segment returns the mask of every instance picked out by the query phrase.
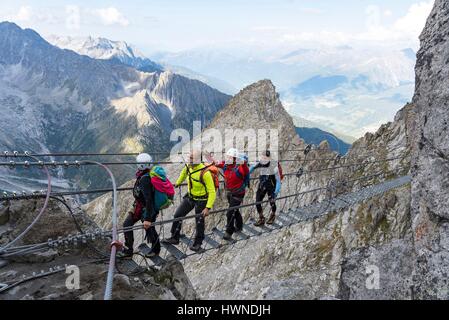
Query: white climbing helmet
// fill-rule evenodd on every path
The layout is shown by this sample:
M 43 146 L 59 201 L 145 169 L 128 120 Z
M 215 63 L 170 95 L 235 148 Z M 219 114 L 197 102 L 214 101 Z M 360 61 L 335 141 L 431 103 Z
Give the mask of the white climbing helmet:
M 227 151 L 226 155 L 233 158 L 238 158 L 239 156 L 239 151 L 235 148 L 231 148 Z
M 151 169 L 153 165 L 152 164 L 151 162 L 153 161 L 152 157 L 149 154 L 145 153 L 141 153 L 136 157 L 137 167 L 138 170 L 143 171 L 147 169 Z

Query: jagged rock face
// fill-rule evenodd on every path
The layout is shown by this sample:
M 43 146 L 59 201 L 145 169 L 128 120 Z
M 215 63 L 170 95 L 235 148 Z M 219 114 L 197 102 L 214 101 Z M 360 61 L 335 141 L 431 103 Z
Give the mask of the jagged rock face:
M 78 299 L 83 300 L 102 299 L 104 292 L 108 267 L 107 263 L 110 239 L 99 239 L 87 245 L 65 248 L 61 246 L 53 249 L 45 249 L 36 253 L 29 253 L 0 259 L 0 283 L 7 283 L 21 280 L 23 275 L 30 276 L 34 273 L 38 274 L 43 270 L 47 271 L 57 266 L 72 265 L 78 266 L 80 271 L 80 288 L 75 290 L 66 287 L 66 281 L 69 274 L 62 272 L 25 282 L 7 291 L 0 293 L 0 299 L 9 300 L 26 299 L 30 300 L 53 299 Z M 196 299 L 196 294 L 180 263 L 176 261 L 170 260 L 160 268 L 151 267 L 135 275 L 129 275 L 116 273 L 114 277 L 113 299 L 137 299 L 141 300 L 168 299 Z M 48 210 L 34 227 L 16 245 L 20 245 L 45 242 L 49 239 L 55 239 L 80 232 L 73 220 L 74 218 L 84 232 L 91 232 L 99 227 L 83 212 L 77 208 L 73 209 L 74 217 L 58 202 L 51 200 Z M 0 245 L 2 246 L 10 241 L 25 229 L 37 214 L 43 203 L 42 201 L 17 201 L 4 204 L 0 209 L 0 213 L 8 212 L 8 216 L 0 222 Z M 119 259 L 118 266 L 119 270 L 124 270 L 125 266 Z
M 186 271 L 201 298 L 210 299 L 228 299 L 238 297 L 242 299 L 316 299 L 328 297 L 359 299 L 364 297 L 392 299 L 408 296 L 400 290 L 367 294 L 358 292 L 356 288 L 366 286 L 366 271 L 363 267 L 353 271 L 358 276 L 350 275 L 351 283 L 342 277 L 352 267 L 344 263 L 346 256 L 360 248 L 376 247 L 411 236 L 410 199 L 410 186 L 405 186 L 342 211 L 329 213 L 316 220 L 292 226 L 277 233 L 259 237 L 225 250 L 220 250 L 217 254 L 190 260 L 186 265 Z M 332 178 L 338 181 L 349 180 L 378 173 L 383 173 L 375 178 L 360 181 L 336 192 L 348 192 L 365 184 L 376 183 L 393 176 L 393 172 L 400 175 L 408 174 L 410 161 L 407 143 L 410 132 L 412 114 L 412 106 L 408 106 L 398 113 L 395 122 L 384 125 L 376 134 L 368 134 L 354 144 L 354 148 L 341 161 L 342 166 L 364 160 L 374 160 L 401 156 L 405 158 L 385 163 L 374 163 L 331 171 L 325 171 L 283 182 L 282 196 L 323 186 Z M 335 157 L 335 153 L 314 150 L 308 159 L 317 161 L 290 164 L 289 170 L 294 170 L 304 165 L 305 171 L 337 166 L 332 161 L 324 162 L 317 159 Z M 395 270 L 391 260 L 379 266 L 382 272 L 386 274 Z M 322 198 L 324 197 L 302 197 L 301 206 Z M 254 201 L 254 193 L 248 192 L 247 201 Z M 243 210 L 244 216 L 248 217 L 251 212 Z M 289 132 L 288 121 L 284 130 Z M 221 112 L 227 115 L 227 107 Z M 329 148 L 324 143 L 320 148 Z M 398 259 L 392 254 L 390 259 Z
M 417 55 L 416 74 L 416 90 L 413 102 L 416 106 L 418 115 L 416 123 L 413 151 L 412 213 L 414 218 L 414 234 L 415 248 L 417 256 L 414 280 L 416 298 L 426 299 L 430 298 L 449 299 L 449 293 L 448 273 L 449 267 L 449 240 L 448 236 L 449 222 L 449 138 L 449 92 L 448 88 L 449 70 L 449 5 L 447 1 L 437 0 L 421 36 L 421 48 Z
M 213 128 L 218 130 L 223 133 L 225 129 L 277 129 L 279 133 L 279 149 L 288 150 L 292 149 L 295 150 L 306 148 L 304 142 L 296 135 L 293 123 L 291 119 L 280 103 L 279 97 L 273 85 L 270 81 L 265 80 L 252 85 L 244 89 L 230 101 L 223 111 L 218 113 L 208 128 Z M 111 205 L 111 195 L 107 194 L 87 204 L 84 208 L 97 223 L 104 227 L 110 227 L 110 218 L 109 209 Z M 122 220 L 124 219 L 133 202 L 133 198 L 131 192 L 119 193 L 118 203 L 120 215 Z M 171 181 L 175 182 L 182 168 L 182 164 L 173 164 L 164 166 Z M 300 159 L 302 155 L 292 152 L 281 152 L 280 158 Z M 218 197 L 215 208 L 224 208 L 227 204 L 223 193 Z M 297 166 L 294 162 L 288 162 L 283 164 L 284 172 L 293 172 Z M 175 208 L 164 211 L 164 219 L 170 218 Z M 212 150 L 212 142 L 206 142 L 202 145 L 205 150 Z M 248 198 L 254 198 L 256 186 L 248 194 Z M 216 222 L 215 217 L 211 217 L 208 223 L 210 227 Z M 122 186 L 127 187 L 133 186 L 133 179 Z M 185 193 L 185 188 L 178 191 L 176 198 Z M 318 157 L 318 153 L 311 152 L 311 157 Z M 289 192 L 286 188 L 284 192 Z M 241 119 L 245 119 L 244 123 Z
M 29 29 L 24 30 L 14 24 L 5 22 L 0 24 L 0 99 L 3 125 L 0 129 L 0 149 L 41 152 L 114 152 L 169 151 L 174 143 L 169 140 L 172 128 L 192 129 L 192 122 L 196 120 L 208 124 L 219 110 L 227 103 L 230 97 L 198 81 L 189 79 L 167 71 L 143 72 L 110 60 L 98 60 L 53 46 L 40 37 L 37 33 Z M 84 171 L 66 170 L 64 178 L 69 178 L 80 187 L 105 187 L 111 184 L 98 169 L 88 168 Z M 12 191 L 33 189 L 25 179 L 18 179 L 12 183 L 10 179 L 2 178 L 15 173 L 2 168 L 1 189 Z M 119 182 L 123 183 L 132 171 L 129 166 L 114 169 Z M 30 174 L 36 178 L 34 171 Z
M 364 297 L 379 298 L 378 294 L 368 292 L 359 285 L 353 285 L 354 275 L 363 271 L 361 265 L 379 260 L 379 264 L 390 263 L 392 272 L 402 276 L 398 277 L 384 273 L 384 296 L 391 298 L 399 297 L 417 299 L 449 299 L 448 283 L 449 255 L 448 220 L 449 166 L 447 154 L 449 149 L 448 126 L 449 115 L 447 82 L 449 70 L 448 32 L 449 24 L 449 4 L 445 1 L 437 0 L 421 35 L 421 48 L 417 55 L 416 72 L 416 88 L 413 100 L 413 108 L 410 113 L 408 144 L 411 155 L 412 184 L 411 189 L 411 216 L 410 237 L 398 242 L 364 250 L 359 250 L 352 253 L 347 264 L 343 266 L 343 282 L 351 288 L 352 292 L 345 291 L 343 295 L 347 297 Z M 397 258 L 395 266 L 391 263 Z M 397 295 L 391 296 L 394 291 Z M 390 286 L 394 283 L 395 287 Z
M 390 192 L 384 197 L 377 197 L 342 212 L 332 213 L 316 220 L 294 226 L 276 233 L 257 238 L 231 248 L 218 250 L 214 255 L 188 259 L 185 265 L 186 271 L 201 298 L 284 299 L 309 299 L 341 295 L 341 264 L 346 254 L 352 249 L 378 245 L 409 235 L 411 222 L 409 212 L 410 194 L 408 186 Z M 325 186 L 332 177 L 337 180 L 357 178 L 380 172 L 379 176 L 350 184 L 336 192 L 346 192 L 366 184 L 379 182 L 396 174 L 405 174 L 410 170 L 407 145 L 412 107 L 408 106 L 399 113 L 395 122 L 384 125 L 376 134 L 368 134 L 357 142 L 353 150 L 340 161 L 341 166 L 362 161 L 403 156 L 405 158 L 385 163 L 368 163 L 353 167 L 327 171 L 323 169 L 336 166 L 333 160 L 336 156 L 325 143 L 310 152 L 306 159 L 302 152 L 282 152 L 279 158 L 301 160 L 283 163 L 284 172 L 296 172 L 301 166 L 306 170 L 324 170 L 300 178 L 292 177 L 284 181 L 281 196 Z M 279 128 L 279 149 L 294 150 L 304 149 L 306 145 L 296 134 L 293 122 L 282 106 L 272 82 L 264 80 L 245 88 L 218 114 L 209 127 L 222 131 L 226 129 L 269 128 Z M 85 209 L 101 226 L 110 227 L 111 195 L 106 195 L 88 204 Z M 122 221 L 133 200 L 131 193 L 119 193 L 119 204 Z M 224 214 L 207 217 L 207 232 L 217 225 L 223 228 Z M 303 196 L 299 204 L 303 205 L 326 198 L 326 194 L 312 194 Z M 167 167 L 171 180 L 176 178 L 182 166 L 172 165 Z M 246 204 L 255 200 L 256 182 L 245 198 Z M 255 213 L 255 208 L 246 208 L 242 210 L 245 222 Z M 215 209 L 228 207 L 222 195 L 216 202 Z M 189 236 L 193 230 L 192 223 L 186 222 L 183 229 Z M 163 219 L 171 218 L 173 209 L 164 212 Z M 133 185 L 131 180 L 126 186 Z M 280 210 L 285 204 L 279 204 Z
M 437 0 L 421 37 L 422 44 L 416 67 L 416 91 L 413 101 L 398 112 L 394 122 L 383 125 L 375 134 L 368 134 L 354 143 L 353 147 L 340 163 L 347 164 L 378 159 L 401 157 L 393 161 L 373 163 L 365 162 L 359 166 L 344 168 L 330 172 L 324 171 L 283 184 L 283 195 L 325 184 L 332 178 L 338 181 L 369 176 L 380 172 L 380 175 L 337 189 L 337 193 L 356 189 L 364 184 L 376 183 L 398 175 L 412 174 L 412 185 L 398 188 L 347 209 L 329 213 L 314 220 L 295 225 L 281 231 L 247 241 L 241 245 L 216 251 L 214 255 L 189 259 L 186 265 L 186 271 L 201 298 L 312 299 L 331 297 L 345 299 L 448 299 L 449 242 L 448 201 L 449 186 L 447 123 L 449 119 L 447 82 L 449 70 L 448 63 L 448 40 L 449 3 Z M 230 123 L 237 128 L 256 126 L 261 119 L 271 120 L 283 117 L 281 108 L 273 109 L 278 103 L 268 81 L 263 81 L 244 89 L 213 121 L 212 126 L 224 128 Z M 336 156 L 330 152 L 318 153 L 316 149 L 310 156 L 312 162 L 290 163 L 289 170 L 297 170 L 301 165 L 306 170 L 332 167 L 332 162 L 313 161 L 319 157 Z M 283 118 L 285 136 L 292 139 L 290 126 L 291 120 Z M 281 146 L 302 146 L 294 139 L 281 141 Z M 323 197 L 304 197 L 300 204 L 306 204 Z M 368 285 L 377 276 L 379 287 Z M 250 191 L 246 198 L 252 200 L 254 196 Z M 251 214 L 244 211 L 245 220 Z M 297 153 L 288 156 L 301 158 Z M 226 204 L 218 201 L 219 207 Z M 216 218 L 208 218 L 216 223 Z
M 414 256 L 413 242 L 410 237 L 395 240 L 378 247 L 366 247 L 350 252 L 344 261 L 343 271 L 341 275 L 341 284 L 337 297 L 341 299 L 358 300 L 384 300 L 388 299 L 395 300 L 408 300 L 413 298 L 413 285 L 412 281 L 413 265 L 413 259 L 410 258 Z M 373 278 L 372 283 L 369 276 L 374 272 L 379 272 L 380 277 L 378 281 Z

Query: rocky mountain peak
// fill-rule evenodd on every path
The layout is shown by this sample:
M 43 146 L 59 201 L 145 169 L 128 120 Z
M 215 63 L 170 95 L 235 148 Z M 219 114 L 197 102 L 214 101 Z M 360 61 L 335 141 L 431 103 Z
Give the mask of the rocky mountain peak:
M 278 134 L 278 138 L 279 150 L 297 149 L 304 145 L 304 142 L 298 137 L 291 117 L 283 107 L 275 87 L 270 80 L 261 80 L 244 88 L 236 95 L 231 99 L 227 106 L 217 113 L 209 127 L 223 131 L 228 128 L 233 129 L 252 129 L 256 130 L 260 129 L 273 130 L 277 130 Z M 286 153 L 282 153 L 281 156 L 290 156 Z
M 416 298 L 429 299 L 437 298 L 444 299 L 449 299 L 447 272 L 449 265 L 449 240 L 448 236 L 449 224 L 449 198 L 448 194 L 449 176 L 449 71 L 449 2 L 442 0 L 436 0 L 426 25 L 420 37 L 421 47 L 417 55 L 416 72 L 416 87 L 413 103 L 416 108 L 416 119 L 414 126 L 412 149 L 412 199 L 411 204 L 414 221 L 413 226 L 416 255 L 415 276 L 419 281 L 419 285 L 416 291 Z

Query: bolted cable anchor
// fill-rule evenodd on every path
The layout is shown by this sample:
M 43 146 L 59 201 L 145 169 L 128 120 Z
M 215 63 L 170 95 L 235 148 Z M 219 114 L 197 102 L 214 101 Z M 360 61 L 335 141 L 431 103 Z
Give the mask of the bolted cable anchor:
M 14 169 L 16 165 L 17 164 L 13 161 L 10 161 L 9 163 L 9 167 L 10 169 Z
M 17 157 L 19 153 L 17 152 L 19 151 L 13 151 L 14 158 L 15 157 Z
M 335 180 L 335 179 L 332 178 L 329 182 L 327 186 L 327 190 L 330 192 L 334 193 L 335 192 L 337 188 L 337 184 Z
M 30 162 L 29 161 L 25 161 L 24 164 L 25 168 L 29 168 L 30 166 Z
M 312 145 L 310 144 L 308 145 L 307 146 L 304 150 L 304 154 L 307 155 L 312 149 Z
M 3 153 L 5 158 L 7 158 L 9 154 L 9 152 L 8 151 L 4 151 Z
M 69 162 L 65 160 L 63 163 L 63 165 L 67 168 L 68 168 L 70 164 L 69 163 Z
M 340 164 L 341 156 L 339 153 L 334 160 L 334 165 L 338 164 L 339 162 Z
M 304 170 L 301 166 L 301 169 L 300 167 L 297 173 L 296 172 L 296 177 L 299 178 L 304 174 Z
M 26 156 L 30 156 L 31 153 L 29 151 L 25 151 L 24 153 Z
M 80 168 L 81 164 L 77 159 L 75 162 L 74 161 L 76 167 L 79 168 Z

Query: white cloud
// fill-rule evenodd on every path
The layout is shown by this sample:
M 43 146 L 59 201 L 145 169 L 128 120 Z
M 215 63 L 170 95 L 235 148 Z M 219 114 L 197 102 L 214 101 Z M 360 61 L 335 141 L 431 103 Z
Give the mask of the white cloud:
M 46 10 L 40 9 L 36 9 L 32 7 L 27 5 L 22 5 L 24 6 L 20 6 L 17 12 L 8 15 L 2 16 L 0 14 L 0 20 L 6 20 L 19 23 L 26 26 L 32 26 L 37 23 L 45 23 L 52 24 L 57 23 L 61 21 L 56 15 Z
M 434 0 L 424 1 L 411 5 L 405 15 L 395 21 L 392 25 L 388 26 L 381 25 L 381 24 L 370 27 L 367 32 L 356 35 L 355 39 L 362 41 L 396 42 L 402 41 L 411 43 L 413 47 L 417 47 L 419 42 L 418 40 L 419 36 L 425 25 L 426 20 L 434 4 Z
M 33 16 L 33 11 L 32 7 L 28 6 L 21 6 L 19 9 L 19 10 L 15 16 L 15 20 L 18 21 L 23 21 L 23 22 L 31 20 Z
M 104 8 L 95 10 L 95 14 L 101 19 L 103 24 L 108 25 L 112 25 L 117 24 L 121 26 L 127 26 L 129 25 L 129 21 L 117 8 L 113 7 L 107 7 L 109 8 Z
M 393 28 L 398 32 L 404 33 L 408 33 L 413 36 L 419 35 L 425 25 L 426 20 L 430 13 L 434 4 L 434 0 L 429 1 L 417 3 L 412 5 L 405 16 L 401 18 L 396 21 Z
M 313 106 L 320 109 L 322 108 L 331 109 L 341 106 L 342 105 L 338 102 L 333 100 L 329 100 L 325 98 L 317 98 L 313 99 Z
M 2 15 L 0 14 L 2 20 L 6 20 L 14 22 L 28 22 L 32 20 L 35 16 L 36 14 L 31 6 L 21 6 L 18 10 L 17 12 L 11 14 Z
M 318 32 L 311 32 L 289 33 L 283 34 L 279 39 L 281 43 L 286 44 L 301 44 L 309 42 L 315 42 L 330 45 L 337 45 L 349 43 L 351 36 L 343 32 L 323 30 Z
M 80 28 L 81 21 L 80 10 L 78 6 L 70 5 L 69 5 L 65 7 L 66 17 L 65 24 L 67 29 L 72 30 L 79 30 Z
M 427 18 L 434 4 L 434 0 L 429 0 L 416 3 L 410 6 L 406 14 L 388 26 L 381 23 L 381 15 L 389 16 L 393 13 L 390 10 L 382 11 L 376 6 L 368 6 L 366 12 L 366 20 L 367 30 L 363 32 L 353 32 L 355 33 L 323 30 L 316 32 L 293 32 L 291 31 L 280 34 L 278 38 L 281 43 L 286 44 L 298 45 L 307 42 L 335 45 L 351 44 L 355 42 L 361 42 L 389 44 L 395 44 L 408 45 L 417 48 L 419 41 L 419 35 L 424 27 Z

